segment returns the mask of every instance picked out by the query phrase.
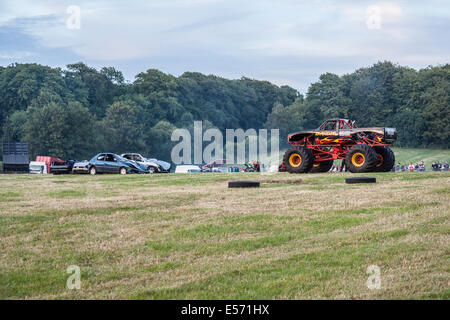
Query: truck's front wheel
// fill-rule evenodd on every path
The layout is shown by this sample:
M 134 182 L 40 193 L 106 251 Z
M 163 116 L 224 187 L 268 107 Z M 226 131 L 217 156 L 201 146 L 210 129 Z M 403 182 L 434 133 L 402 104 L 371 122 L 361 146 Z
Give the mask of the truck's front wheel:
M 287 170 L 290 173 L 305 173 L 311 170 L 313 163 L 313 154 L 311 150 L 305 147 L 295 147 L 287 150 L 284 155 L 283 160 Z
M 375 170 L 378 159 L 377 154 L 373 148 L 367 145 L 362 144 L 358 144 L 351 147 L 346 156 L 345 160 L 345 164 L 349 171 L 353 173 L 359 173 L 370 172 Z

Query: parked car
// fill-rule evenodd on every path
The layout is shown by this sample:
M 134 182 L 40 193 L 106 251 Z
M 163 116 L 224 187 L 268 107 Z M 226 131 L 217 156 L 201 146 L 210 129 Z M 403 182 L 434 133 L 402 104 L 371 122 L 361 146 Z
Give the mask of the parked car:
M 47 174 L 47 167 L 45 162 L 43 162 L 31 161 L 29 164 L 29 173 L 32 174 Z
M 89 161 L 85 160 L 84 160 L 80 162 L 76 162 L 73 164 L 72 173 L 82 173 L 86 174 L 89 173 Z
M 194 173 L 201 172 L 201 170 L 199 166 L 193 165 L 178 165 L 175 170 L 175 173 Z
M 124 153 L 126 154 L 121 154 L 121 156 L 127 159 L 132 160 L 137 162 L 146 168 L 149 172 L 150 173 L 166 173 L 170 171 L 171 165 L 170 163 L 163 161 L 155 159 L 148 159 L 137 153 Z
M 150 173 L 146 168 L 135 161 L 124 158 L 116 154 L 112 153 L 100 153 L 95 156 L 89 161 L 89 173 L 93 175 L 100 173 L 119 173 L 123 175 L 130 173 Z
M 74 160 L 67 160 L 67 161 L 60 162 L 62 161 L 53 161 L 51 164 L 50 169 L 50 173 L 55 174 L 67 174 L 72 173 L 72 169 L 75 162 Z

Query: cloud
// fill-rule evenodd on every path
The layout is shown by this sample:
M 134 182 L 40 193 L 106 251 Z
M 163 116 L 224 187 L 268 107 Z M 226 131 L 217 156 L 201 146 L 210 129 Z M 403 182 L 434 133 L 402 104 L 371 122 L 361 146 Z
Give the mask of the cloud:
M 0 59 L 22 59 L 26 57 L 29 57 L 35 55 L 31 52 L 25 51 L 9 51 L 11 52 L 5 51 L 0 51 Z
M 37 62 L 47 61 L 50 55 L 57 61 L 73 62 L 74 58 L 99 66 L 112 65 L 121 68 L 131 80 L 135 73 L 151 67 L 177 74 L 187 70 L 208 73 L 237 78 L 243 75 L 292 85 L 304 91 L 322 72 L 346 73 L 385 59 L 418 68 L 432 64 L 449 62 L 449 44 L 445 41 L 449 27 L 450 4 L 436 0 L 426 3 L 419 1 L 340 1 L 322 0 L 308 1 L 286 0 L 254 0 L 245 2 L 234 0 L 167 0 L 145 1 L 131 0 L 107 1 L 81 0 L 73 1 L 43 0 L 38 2 L 30 0 L 4 0 L 0 5 L 0 33 L 5 30 L 16 35 L 16 43 L 10 41 L 0 46 L 0 62 L 16 59 L 21 61 L 33 59 Z M 67 29 L 67 6 L 77 4 L 81 10 L 81 29 Z M 371 5 L 380 9 L 380 28 L 368 29 L 367 20 L 371 13 L 367 11 Z

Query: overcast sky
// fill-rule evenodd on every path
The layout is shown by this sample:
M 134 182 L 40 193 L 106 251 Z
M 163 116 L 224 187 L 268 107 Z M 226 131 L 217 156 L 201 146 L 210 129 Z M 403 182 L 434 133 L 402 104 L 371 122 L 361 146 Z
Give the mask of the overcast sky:
M 4 66 L 14 62 L 35 62 L 46 65 L 63 67 L 67 64 L 82 61 L 93 67 L 113 66 L 122 71 L 127 79 L 132 81 L 137 73 L 153 67 L 178 76 L 185 71 L 195 71 L 231 78 L 247 77 L 268 80 L 279 85 L 290 85 L 304 93 L 311 82 L 316 81 L 321 73 L 333 72 L 341 75 L 382 60 L 388 60 L 417 69 L 450 62 L 450 1 L 442 0 L 420 1 L 398 1 L 264 0 L 123 0 L 113 1 L 81 0 L 0 0 L 0 64 Z

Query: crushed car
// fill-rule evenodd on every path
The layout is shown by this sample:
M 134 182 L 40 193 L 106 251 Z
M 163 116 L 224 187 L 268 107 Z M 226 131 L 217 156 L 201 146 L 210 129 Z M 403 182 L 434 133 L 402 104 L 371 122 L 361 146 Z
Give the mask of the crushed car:
M 77 161 L 73 160 L 68 160 L 66 161 L 53 161 L 50 166 L 50 173 L 55 174 L 68 174 L 72 173 L 72 170 L 74 163 Z
M 119 173 L 123 175 L 131 173 L 150 173 L 147 169 L 136 161 L 130 160 L 113 153 L 100 153 L 95 156 L 89 161 L 89 167 L 88 172 L 92 175 L 99 173 Z
M 82 161 L 74 163 L 72 169 L 72 173 L 77 174 L 85 174 L 89 173 L 89 161 L 85 160 Z
M 50 173 L 50 167 L 53 162 L 64 162 L 64 160 L 56 157 L 48 156 L 37 156 L 35 162 L 44 162 L 46 166 L 46 172 L 44 173 Z
M 149 159 L 144 157 L 140 154 L 136 153 L 125 153 L 120 155 L 122 156 L 122 157 L 136 162 L 143 166 L 144 167 L 150 172 L 148 173 L 166 173 L 170 172 L 171 164 L 167 162 L 155 159 Z

